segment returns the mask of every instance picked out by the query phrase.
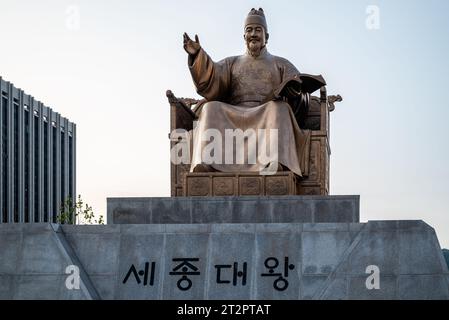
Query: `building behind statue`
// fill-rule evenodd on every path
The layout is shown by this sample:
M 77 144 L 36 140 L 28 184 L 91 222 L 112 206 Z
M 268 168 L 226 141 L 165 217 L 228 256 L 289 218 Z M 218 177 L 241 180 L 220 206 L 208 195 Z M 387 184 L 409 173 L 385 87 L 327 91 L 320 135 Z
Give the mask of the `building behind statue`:
M 0 110 L 0 148 L 1 152 L 0 167 L 0 223 L 56 222 L 56 216 L 60 209 L 62 202 L 69 197 L 74 199 L 76 194 L 76 125 L 39 101 L 0 77 L 1 91 Z

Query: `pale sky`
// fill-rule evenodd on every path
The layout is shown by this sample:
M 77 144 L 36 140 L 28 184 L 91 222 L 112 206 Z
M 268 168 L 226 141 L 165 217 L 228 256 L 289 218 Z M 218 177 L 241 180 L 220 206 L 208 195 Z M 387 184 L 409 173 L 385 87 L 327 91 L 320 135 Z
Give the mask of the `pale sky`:
M 177 96 L 197 97 L 187 66 L 187 58 L 182 46 L 183 31 L 199 35 L 203 48 L 216 60 L 244 52 L 243 21 L 251 7 L 264 7 L 270 35 L 268 51 L 288 59 L 302 72 L 323 75 L 327 82 L 328 94 L 341 94 L 344 99 L 331 115 L 331 195 L 357 194 L 361 195 L 361 220 L 422 219 L 436 229 L 442 247 L 449 247 L 449 187 L 449 142 L 449 104 L 446 96 L 449 72 L 449 21 L 447 17 L 449 2 L 444 0 L 418 1 L 397 0 L 393 1 L 332 1 L 219 1 L 59 0 L 0 0 L 0 75 L 77 124 L 77 192 L 100 214 L 106 215 L 106 197 L 139 196 L 143 197 L 166 196 L 170 195 L 169 124 L 169 106 L 165 96 L 166 89 L 172 89 Z M 374 4 L 379 10 L 379 29 L 367 29 L 367 8 Z

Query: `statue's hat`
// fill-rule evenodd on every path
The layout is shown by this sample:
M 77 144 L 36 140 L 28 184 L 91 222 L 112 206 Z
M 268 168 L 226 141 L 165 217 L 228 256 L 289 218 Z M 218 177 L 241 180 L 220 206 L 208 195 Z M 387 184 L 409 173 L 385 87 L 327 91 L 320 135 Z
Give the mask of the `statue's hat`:
M 257 11 L 255 8 L 252 8 L 247 17 L 245 21 L 245 27 L 250 24 L 257 24 L 261 25 L 265 28 L 265 32 L 267 32 L 267 25 L 263 9 L 261 8 L 260 7 Z

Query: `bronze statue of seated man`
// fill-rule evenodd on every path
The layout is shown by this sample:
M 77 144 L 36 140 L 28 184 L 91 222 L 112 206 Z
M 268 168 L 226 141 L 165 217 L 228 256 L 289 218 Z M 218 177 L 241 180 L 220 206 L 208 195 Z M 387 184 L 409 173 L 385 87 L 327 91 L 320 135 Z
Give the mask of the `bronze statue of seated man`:
M 300 177 L 308 175 L 307 151 L 310 146 L 310 130 L 303 129 L 304 118 L 308 111 L 310 94 L 326 84 L 321 76 L 311 76 L 300 73 L 287 59 L 269 54 L 266 47 L 269 37 L 264 11 L 260 8 L 251 10 L 244 23 L 244 37 L 246 44 L 246 54 L 230 57 L 215 63 L 202 48 L 197 35 L 193 41 L 185 32 L 184 37 L 184 48 L 188 55 L 188 64 L 197 92 L 206 99 L 194 109 L 198 120 L 191 138 L 192 148 L 190 172 L 207 171 L 236 172 L 264 172 L 268 167 L 269 173 L 281 169 L 290 170 Z M 215 147 L 211 148 L 212 139 Z M 241 137 L 239 145 L 237 136 Z

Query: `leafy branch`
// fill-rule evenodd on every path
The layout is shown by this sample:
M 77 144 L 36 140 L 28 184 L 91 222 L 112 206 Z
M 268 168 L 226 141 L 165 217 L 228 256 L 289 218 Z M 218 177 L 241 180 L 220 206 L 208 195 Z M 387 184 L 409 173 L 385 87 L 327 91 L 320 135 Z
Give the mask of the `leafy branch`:
M 92 207 L 90 206 L 82 200 L 81 195 L 78 195 L 78 199 L 75 203 L 71 197 L 66 198 L 64 202 L 61 205 L 60 211 L 56 218 L 57 223 L 78 224 L 99 224 L 103 225 L 105 221 L 103 215 L 99 216 L 98 221 L 95 217 Z

